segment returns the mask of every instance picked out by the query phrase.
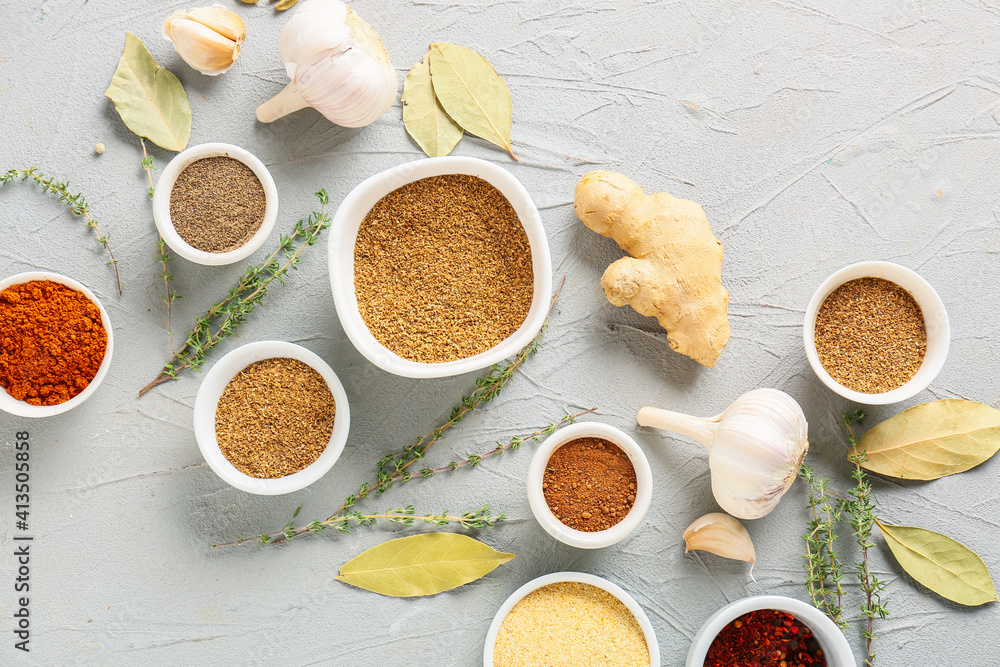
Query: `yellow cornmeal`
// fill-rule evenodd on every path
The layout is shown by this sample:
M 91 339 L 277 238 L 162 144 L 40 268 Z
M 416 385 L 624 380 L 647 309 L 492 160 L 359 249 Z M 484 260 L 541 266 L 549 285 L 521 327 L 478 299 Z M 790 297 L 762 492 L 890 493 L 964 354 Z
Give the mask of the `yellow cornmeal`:
M 610 593 L 592 585 L 574 582 L 565 582 L 548 585 L 532 592 L 514 606 L 501 625 L 494 648 L 494 667 L 649 667 L 650 660 L 645 638 L 639 624 L 625 605 Z

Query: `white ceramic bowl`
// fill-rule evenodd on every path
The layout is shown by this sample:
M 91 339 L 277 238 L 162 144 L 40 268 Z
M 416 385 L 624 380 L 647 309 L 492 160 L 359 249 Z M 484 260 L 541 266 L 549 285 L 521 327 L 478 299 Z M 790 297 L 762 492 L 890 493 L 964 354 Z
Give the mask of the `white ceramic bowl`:
M 504 620 L 513 607 L 531 592 L 551 584 L 565 582 L 577 582 L 594 586 L 602 589 L 613 595 L 625 605 L 637 621 L 644 635 L 649 653 L 651 667 L 660 667 L 660 658 L 658 645 L 653 627 L 646 614 L 636 601 L 622 588 L 603 578 L 582 572 L 557 572 L 535 578 L 523 585 L 510 595 L 498 611 L 489 627 L 484 648 L 483 661 L 484 667 L 494 667 L 494 649 L 498 633 Z
M 718 633 L 736 618 L 752 611 L 764 609 L 774 609 L 792 614 L 810 628 L 822 648 L 828 667 L 855 667 L 856 664 L 850 647 L 844 635 L 826 615 L 811 605 L 796 599 L 780 596 L 755 596 L 730 603 L 711 616 L 703 625 L 693 640 L 686 662 L 686 667 L 703 667 L 707 652 Z
M 53 416 L 70 410 L 80 405 L 95 393 L 110 368 L 113 350 L 113 337 L 110 319 L 106 310 L 94 294 L 82 284 L 68 277 L 55 273 L 40 271 L 19 273 L 0 282 L 0 291 L 17 284 L 33 281 L 50 281 L 64 285 L 82 293 L 100 309 L 101 321 L 107 335 L 107 342 L 104 357 L 95 376 L 84 390 L 69 400 L 56 405 L 36 406 L 13 398 L 4 389 L 0 387 L 0 410 L 21 417 L 36 418 Z
M 193 413 L 196 440 L 205 459 L 214 472 L 225 481 L 238 489 L 260 495 L 279 495 L 299 490 L 316 481 L 330 470 L 343 451 L 349 433 L 350 415 L 347 395 L 339 379 L 330 366 L 314 353 L 296 344 L 278 341 L 259 341 L 236 348 L 221 358 L 205 376 L 199 388 Z M 270 479 L 254 478 L 243 473 L 231 464 L 221 452 L 216 436 L 215 419 L 217 405 L 223 391 L 230 381 L 249 364 L 273 357 L 288 357 L 304 362 L 318 372 L 326 382 L 335 400 L 336 410 L 334 425 L 329 444 L 316 461 L 300 471 L 283 477 Z
M 873 261 L 853 264 L 838 271 L 821 284 L 814 294 L 806 310 L 803 331 L 804 345 L 807 358 L 816 375 L 831 389 L 845 398 L 860 404 L 881 405 L 896 403 L 912 397 L 927 387 L 935 378 L 943 367 L 950 345 L 950 323 L 944 304 L 932 286 L 914 271 L 900 265 L 888 262 Z M 816 316 L 824 300 L 839 286 L 849 281 L 864 277 L 881 278 L 895 283 L 910 293 L 922 309 L 927 335 L 926 353 L 918 372 L 905 384 L 891 391 L 872 394 L 855 391 L 843 386 L 833 379 L 820 362 L 814 341 Z
M 464 157 L 438 157 L 419 160 L 388 169 L 360 183 L 341 203 L 333 219 L 329 236 L 329 272 L 338 317 L 347 335 L 361 354 L 378 367 L 400 376 L 419 378 L 430 378 L 457 375 L 485 368 L 515 354 L 534 337 L 543 324 L 548 311 L 552 288 L 551 263 L 546 236 L 536 207 L 524 186 L 504 169 L 484 160 Z M 357 234 L 363 220 L 372 207 L 384 196 L 406 184 L 424 178 L 448 174 L 469 174 L 484 179 L 498 189 L 510 202 L 518 216 L 530 243 L 534 277 L 532 304 L 523 323 L 512 335 L 487 351 L 464 359 L 440 363 L 422 363 L 402 358 L 382 345 L 370 332 L 360 314 L 354 287 L 354 252 Z
M 258 249 L 272 232 L 277 217 L 278 205 L 277 191 L 273 178 L 264 164 L 249 151 L 231 144 L 214 142 L 192 146 L 175 156 L 161 172 L 156 184 L 152 203 L 154 221 L 160 235 L 169 247 L 180 256 L 197 264 L 217 266 L 230 264 L 246 258 Z M 258 230 L 244 245 L 228 252 L 216 253 L 199 250 L 182 239 L 173 226 L 170 215 L 170 196 L 177 177 L 191 163 L 201 159 L 219 156 L 228 156 L 245 164 L 254 172 L 264 189 L 266 204 L 264 217 Z
M 529 465 L 527 477 L 527 491 L 530 508 L 536 520 L 549 535 L 564 543 L 578 548 L 593 549 L 606 547 L 619 542 L 632 533 L 642 522 L 650 506 L 652 493 L 652 479 L 650 466 L 640 446 L 629 435 L 614 427 L 596 422 L 580 422 L 561 429 L 544 440 L 536 451 Z M 589 437 L 606 439 L 619 446 L 628 456 L 635 470 L 636 476 L 635 500 L 631 509 L 621 521 L 610 528 L 602 531 L 589 532 L 573 529 L 557 519 L 548 506 L 544 497 L 542 486 L 545 469 L 552 454 L 557 448 L 570 441 Z

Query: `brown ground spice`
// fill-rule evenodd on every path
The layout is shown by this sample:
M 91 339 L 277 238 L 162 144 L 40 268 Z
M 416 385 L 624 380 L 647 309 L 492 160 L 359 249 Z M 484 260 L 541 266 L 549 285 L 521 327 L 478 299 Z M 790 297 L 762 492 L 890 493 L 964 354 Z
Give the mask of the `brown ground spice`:
M 620 522 L 630 511 L 635 501 L 636 477 L 634 468 L 626 453 L 612 442 L 599 438 L 579 438 L 562 445 L 553 452 L 546 466 L 542 487 L 546 502 L 553 514 L 564 524 L 577 530 L 592 532 L 608 529 Z
M 421 179 L 396 189 L 377 202 L 360 225 L 355 247 L 354 282 L 360 313 L 370 331 L 381 344 L 405 359 L 428 363 L 454 361 L 486 351 L 517 331 L 530 309 L 534 287 L 530 246 L 524 230 L 510 202 L 497 189 L 483 179 L 467 175 L 446 175 Z
M 926 352 L 927 336 L 922 310 L 910 293 L 895 283 L 880 278 L 865 277 L 844 283 L 825 299 L 817 314 L 814 338 L 819 360 L 833 379 L 847 388 L 864 393 L 882 393 L 901 387 L 918 372 Z
M 335 419 L 335 401 L 323 377 L 306 363 L 290 358 L 270 358 L 249 365 L 234 377 L 223 391 L 217 406 L 215 423 L 217 440 L 223 455 L 241 472 L 255 478 L 278 478 L 300 471 L 318 459 L 329 443 Z
M 640 625 L 626 606 L 614 596 L 599 587 L 577 582 L 560 582 L 543 587 L 527 595 L 512 608 L 501 624 L 494 647 L 493 667 L 648 667 L 650 663 L 649 651 Z
M 226 156 L 218 156 L 196 160 L 183 169 L 176 180 L 170 195 L 170 213 L 172 225 L 185 242 L 202 251 L 217 253 L 232 251 L 246 244 L 261 227 L 266 208 L 266 200 L 263 186 L 252 169 L 239 160 Z

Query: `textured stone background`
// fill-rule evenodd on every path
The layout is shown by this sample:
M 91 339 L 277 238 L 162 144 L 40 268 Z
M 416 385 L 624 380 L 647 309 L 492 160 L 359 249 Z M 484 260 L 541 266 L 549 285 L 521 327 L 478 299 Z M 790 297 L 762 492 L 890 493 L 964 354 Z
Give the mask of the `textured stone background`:
M 370 474 L 373 462 L 438 421 L 475 378 L 416 381 L 391 376 L 366 363 L 345 337 L 334 313 L 322 244 L 310 250 L 300 269 L 215 356 L 254 339 L 284 339 L 305 345 L 331 363 L 347 387 L 354 419 L 349 444 L 336 468 L 306 491 L 279 498 L 253 497 L 226 486 L 203 462 L 192 434 L 191 412 L 200 377 L 193 373 L 138 400 L 135 392 L 155 375 L 168 353 L 154 252 L 155 237 L 137 143 L 102 96 L 130 29 L 186 84 L 195 116 L 191 144 L 224 140 L 246 147 L 266 161 L 281 191 L 280 232 L 313 208 L 312 191 L 326 186 L 336 202 L 365 176 L 421 156 L 402 128 L 398 105 L 366 130 L 341 129 L 309 109 L 266 127 L 254 121 L 254 108 L 285 84 L 276 42 L 288 16 L 226 0 L 247 22 L 250 37 L 234 70 L 214 79 L 187 68 L 159 36 L 160 21 L 187 2 L 47 0 L 4 4 L 0 32 L 0 122 L 4 168 L 37 166 L 85 191 L 119 254 L 127 291 L 118 298 L 103 253 L 80 222 L 26 183 L 0 190 L 2 275 L 43 267 L 73 276 L 91 286 L 111 312 L 117 342 L 111 374 L 84 408 L 37 423 L 0 414 L 0 443 L 32 430 L 32 652 L 25 657 L 11 647 L 12 557 L 0 556 L 0 663 L 59 665 L 272 664 L 303 665 L 475 665 L 493 612 L 511 591 L 537 575 L 567 568 L 601 574 L 633 593 L 655 625 L 665 664 L 679 665 L 703 619 L 729 600 L 765 592 L 804 597 L 800 534 L 806 522 L 804 487 L 797 483 L 774 513 L 749 525 L 759 557 L 753 584 L 743 566 L 707 555 L 684 555 L 680 533 L 693 518 L 714 509 L 704 451 L 696 443 L 636 428 L 635 411 L 646 403 L 709 416 L 754 386 L 778 386 L 800 400 L 810 421 L 812 463 L 846 489 L 849 471 L 835 417 L 848 406 L 815 379 L 801 349 L 801 317 L 812 291 L 831 271 L 861 259 L 893 260 L 919 271 L 937 288 L 951 312 L 953 339 L 949 361 L 933 386 L 911 402 L 958 396 L 996 404 L 1000 359 L 994 314 L 1000 293 L 1000 156 L 999 4 L 994 0 L 902 0 L 891 3 L 806 0 L 512 0 L 358 0 L 352 6 L 380 32 L 402 77 L 432 40 L 459 41 L 489 56 L 514 93 L 516 163 L 480 140 L 465 138 L 455 154 L 483 157 L 509 168 L 535 197 L 548 232 L 557 276 L 567 275 L 565 294 L 543 349 L 495 404 L 471 418 L 431 452 L 438 464 L 583 407 L 600 406 L 595 418 L 631 431 L 647 451 L 657 483 L 644 527 L 623 544 L 597 552 L 575 551 L 548 538 L 531 518 L 522 485 L 531 450 L 456 475 L 408 485 L 368 504 L 373 510 L 413 503 L 422 513 L 491 504 L 514 518 L 480 537 L 518 558 L 472 586 L 425 600 L 391 600 L 346 587 L 331 579 L 344 560 L 398 533 L 379 528 L 341 537 L 319 536 L 278 548 L 208 549 L 213 542 L 280 527 L 302 503 L 301 518 L 323 517 Z M 574 220 L 571 203 L 575 180 L 595 167 L 624 171 L 646 187 L 701 202 L 726 248 L 724 280 L 731 293 L 732 342 L 712 372 L 672 352 L 654 321 L 607 304 L 598 277 L 621 251 Z M 995 665 L 1000 626 L 997 608 L 961 609 L 913 585 L 878 541 L 873 568 L 887 583 L 891 617 L 880 624 L 882 665 Z M 995 460 L 967 474 L 925 484 L 875 483 L 880 515 L 890 522 L 942 530 L 979 552 L 1000 573 Z M 226 291 L 243 265 L 211 269 L 176 260 L 177 332 Z M 5 554 L 12 550 L 12 455 L 9 443 L 0 458 L 0 536 Z M 902 408 L 874 409 L 869 426 Z M 161 167 L 171 154 L 153 149 Z

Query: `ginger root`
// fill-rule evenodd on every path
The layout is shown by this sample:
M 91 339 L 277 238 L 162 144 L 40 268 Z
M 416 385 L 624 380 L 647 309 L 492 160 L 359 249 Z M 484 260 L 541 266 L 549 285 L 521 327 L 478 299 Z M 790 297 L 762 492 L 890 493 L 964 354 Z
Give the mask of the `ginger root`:
M 632 180 L 620 173 L 596 170 L 583 176 L 576 186 L 574 210 L 578 218 L 596 233 L 613 238 L 631 257 L 624 257 L 611 264 L 603 275 L 601 283 L 607 299 L 616 306 L 630 305 L 642 315 L 655 316 L 667 333 L 670 348 L 712 368 L 731 336 L 727 315 L 729 296 L 721 281 L 723 249 L 720 241 L 715 238 L 702 207 L 694 202 L 675 198 L 664 192 L 648 195 Z

